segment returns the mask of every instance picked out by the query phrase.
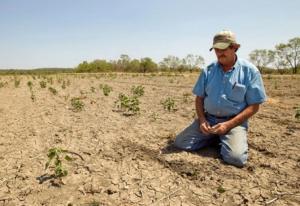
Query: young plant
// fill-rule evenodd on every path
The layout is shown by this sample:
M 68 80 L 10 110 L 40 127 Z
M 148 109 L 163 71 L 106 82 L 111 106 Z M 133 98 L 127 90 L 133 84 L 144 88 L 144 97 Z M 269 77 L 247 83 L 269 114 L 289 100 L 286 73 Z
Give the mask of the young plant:
M 68 79 L 66 83 L 67 86 L 70 86 L 71 84 L 70 80 Z
M 175 100 L 173 98 L 169 97 L 160 103 L 163 105 L 164 109 L 170 111 L 168 112 L 172 111 L 176 111 L 176 109 Z
M 5 83 L 1 82 L 0 83 L 0 88 L 4 87 L 5 85 Z
M 46 88 L 47 84 L 46 81 L 40 81 L 39 83 L 41 88 Z
M 66 83 L 63 79 L 62 86 L 61 85 L 62 89 L 65 89 L 66 87 Z
M 131 91 L 134 96 L 140 97 L 144 95 L 144 87 L 140 85 L 138 86 L 132 86 Z
M 138 114 L 140 110 L 139 105 L 139 101 L 137 97 L 138 96 L 128 96 L 124 94 L 120 93 L 118 99 L 115 103 L 116 104 L 118 109 L 119 109 L 124 112 L 122 113 L 125 115 L 134 115 Z
M 33 103 L 36 99 L 35 94 L 34 96 L 32 89 L 31 92 L 31 99 Z
M 103 94 L 106 96 L 108 96 L 111 91 L 112 91 L 112 87 L 109 86 L 105 84 L 102 89 L 103 90 Z
M 82 111 L 84 107 L 84 103 L 82 102 L 80 98 L 76 97 L 75 97 L 71 99 L 72 111 L 77 112 L 78 112 Z
M 158 118 L 159 120 L 159 115 L 157 113 L 153 112 L 150 116 L 151 120 L 151 122 L 153 122 L 157 120 Z
M 226 192 L 225 188 L 224 188 L 221 186 L 220 185 L 217 189 L 217 190 L 219 193 L 223 193 Z
M 52 148 L 48 150 L 48 155 L 47 153 L 48 159 L 48 160 L 45 165 L 45 169 L 47 169 L 53 161 L 54 173 L 54 177 L 59 178 L 60 178 L 67 175 L 68 173 L 68 171 L 63 167 L 62 160 L 62 156 L 64 156 L 64 159 L 68 161 L 71 161 L 72 159 L 71 157 L 67 155 L 68 151 L 60 148 Z
M 47 77 L 47 82 L 52 85 L 53 83 L 53 77 L 49 77 L 48 79 Z
M 50 92 L 54 95 L 55 95 L 57 94 L 57 90 L 54 88 L 50 87 L 48 88 Z
M 32 90 L 33 84 L 30 80 L 29 82 L 28 80 L 27 85 L 28 86 L 30 90 Z
M 96 90 L 95 87 L 92 86 L 90 89 L 91 92 L 94 93 L 95 93 Z
M 14 82 L 15 88 L 18 88 L 20 84 L 20 79 L 16 79 L 15 77 Z
M 183 96 L 183 101 L 184 103 L 188 103 L 189 97 L 190 96 L 192 95 L 189 93 L 184 93 Z

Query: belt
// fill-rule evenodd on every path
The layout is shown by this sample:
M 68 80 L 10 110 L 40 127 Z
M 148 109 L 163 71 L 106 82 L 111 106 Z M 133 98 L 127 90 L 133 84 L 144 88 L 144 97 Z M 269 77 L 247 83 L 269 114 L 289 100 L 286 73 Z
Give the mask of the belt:
M 206 114 L 206 115 L 217 119 L 230 119 L 236 116 L 237 115 L 225 116 L 218 116 L 207 113 Z

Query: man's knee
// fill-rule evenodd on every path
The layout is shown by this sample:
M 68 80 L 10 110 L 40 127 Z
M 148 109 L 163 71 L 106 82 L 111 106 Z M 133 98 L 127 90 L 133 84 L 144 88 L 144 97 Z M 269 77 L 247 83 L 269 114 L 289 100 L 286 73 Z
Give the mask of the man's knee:
M 191 147 L 192 149 L 192 144 L 189 140 L 188 142 L 188 138 L 182 134 L 178 134 L 180 135 L 177 135 L 175 140 L 174 142 L 174 146 L 178 148 L 178 149 L 185 150 L 192 150 Z
M 243 167 L 247 162 L 247 160 L 248 156 L 247 151 L 240 152 L 236 151 L 221 151 L 221 154 L 224 161 L 229 164 L 239 167 Z

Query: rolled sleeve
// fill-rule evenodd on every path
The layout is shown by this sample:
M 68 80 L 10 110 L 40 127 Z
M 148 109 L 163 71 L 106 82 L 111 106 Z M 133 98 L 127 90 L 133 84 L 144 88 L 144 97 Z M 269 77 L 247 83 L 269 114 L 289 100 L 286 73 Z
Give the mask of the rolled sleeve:
M 205 93 L 205 87 L 206 75 L 205 71 L 202 71 L 193 89 L 193 94 L 196 94 L 194 95 L 204 97 L 206 96 Z
M 253 78 L 250 81 L 247 89 L 246 96 L 246 101 L 248 105 L 264 103 L 262 102 L 266 101 L 266 97 L 267 98 L 261 75 L 260 74 L 258 71 L 253 74 Z

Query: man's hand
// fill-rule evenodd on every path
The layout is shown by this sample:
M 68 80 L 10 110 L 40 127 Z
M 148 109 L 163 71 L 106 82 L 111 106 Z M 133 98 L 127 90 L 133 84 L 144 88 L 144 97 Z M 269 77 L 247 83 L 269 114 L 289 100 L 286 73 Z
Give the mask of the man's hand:
M 219 123 L 215 125 L 208 130 L 208 132 L 212 134 L 223 135 L 227 133 L 231 128 L 229 126 L 226 122 L 221 122 L 223 123 Z
M 200 129 L 202 133 L 206 135 L 210 135 L 212 133 L 210 131 L 212 128 L 206 120 L 205 121 L 201 121 L 200 124 Z

